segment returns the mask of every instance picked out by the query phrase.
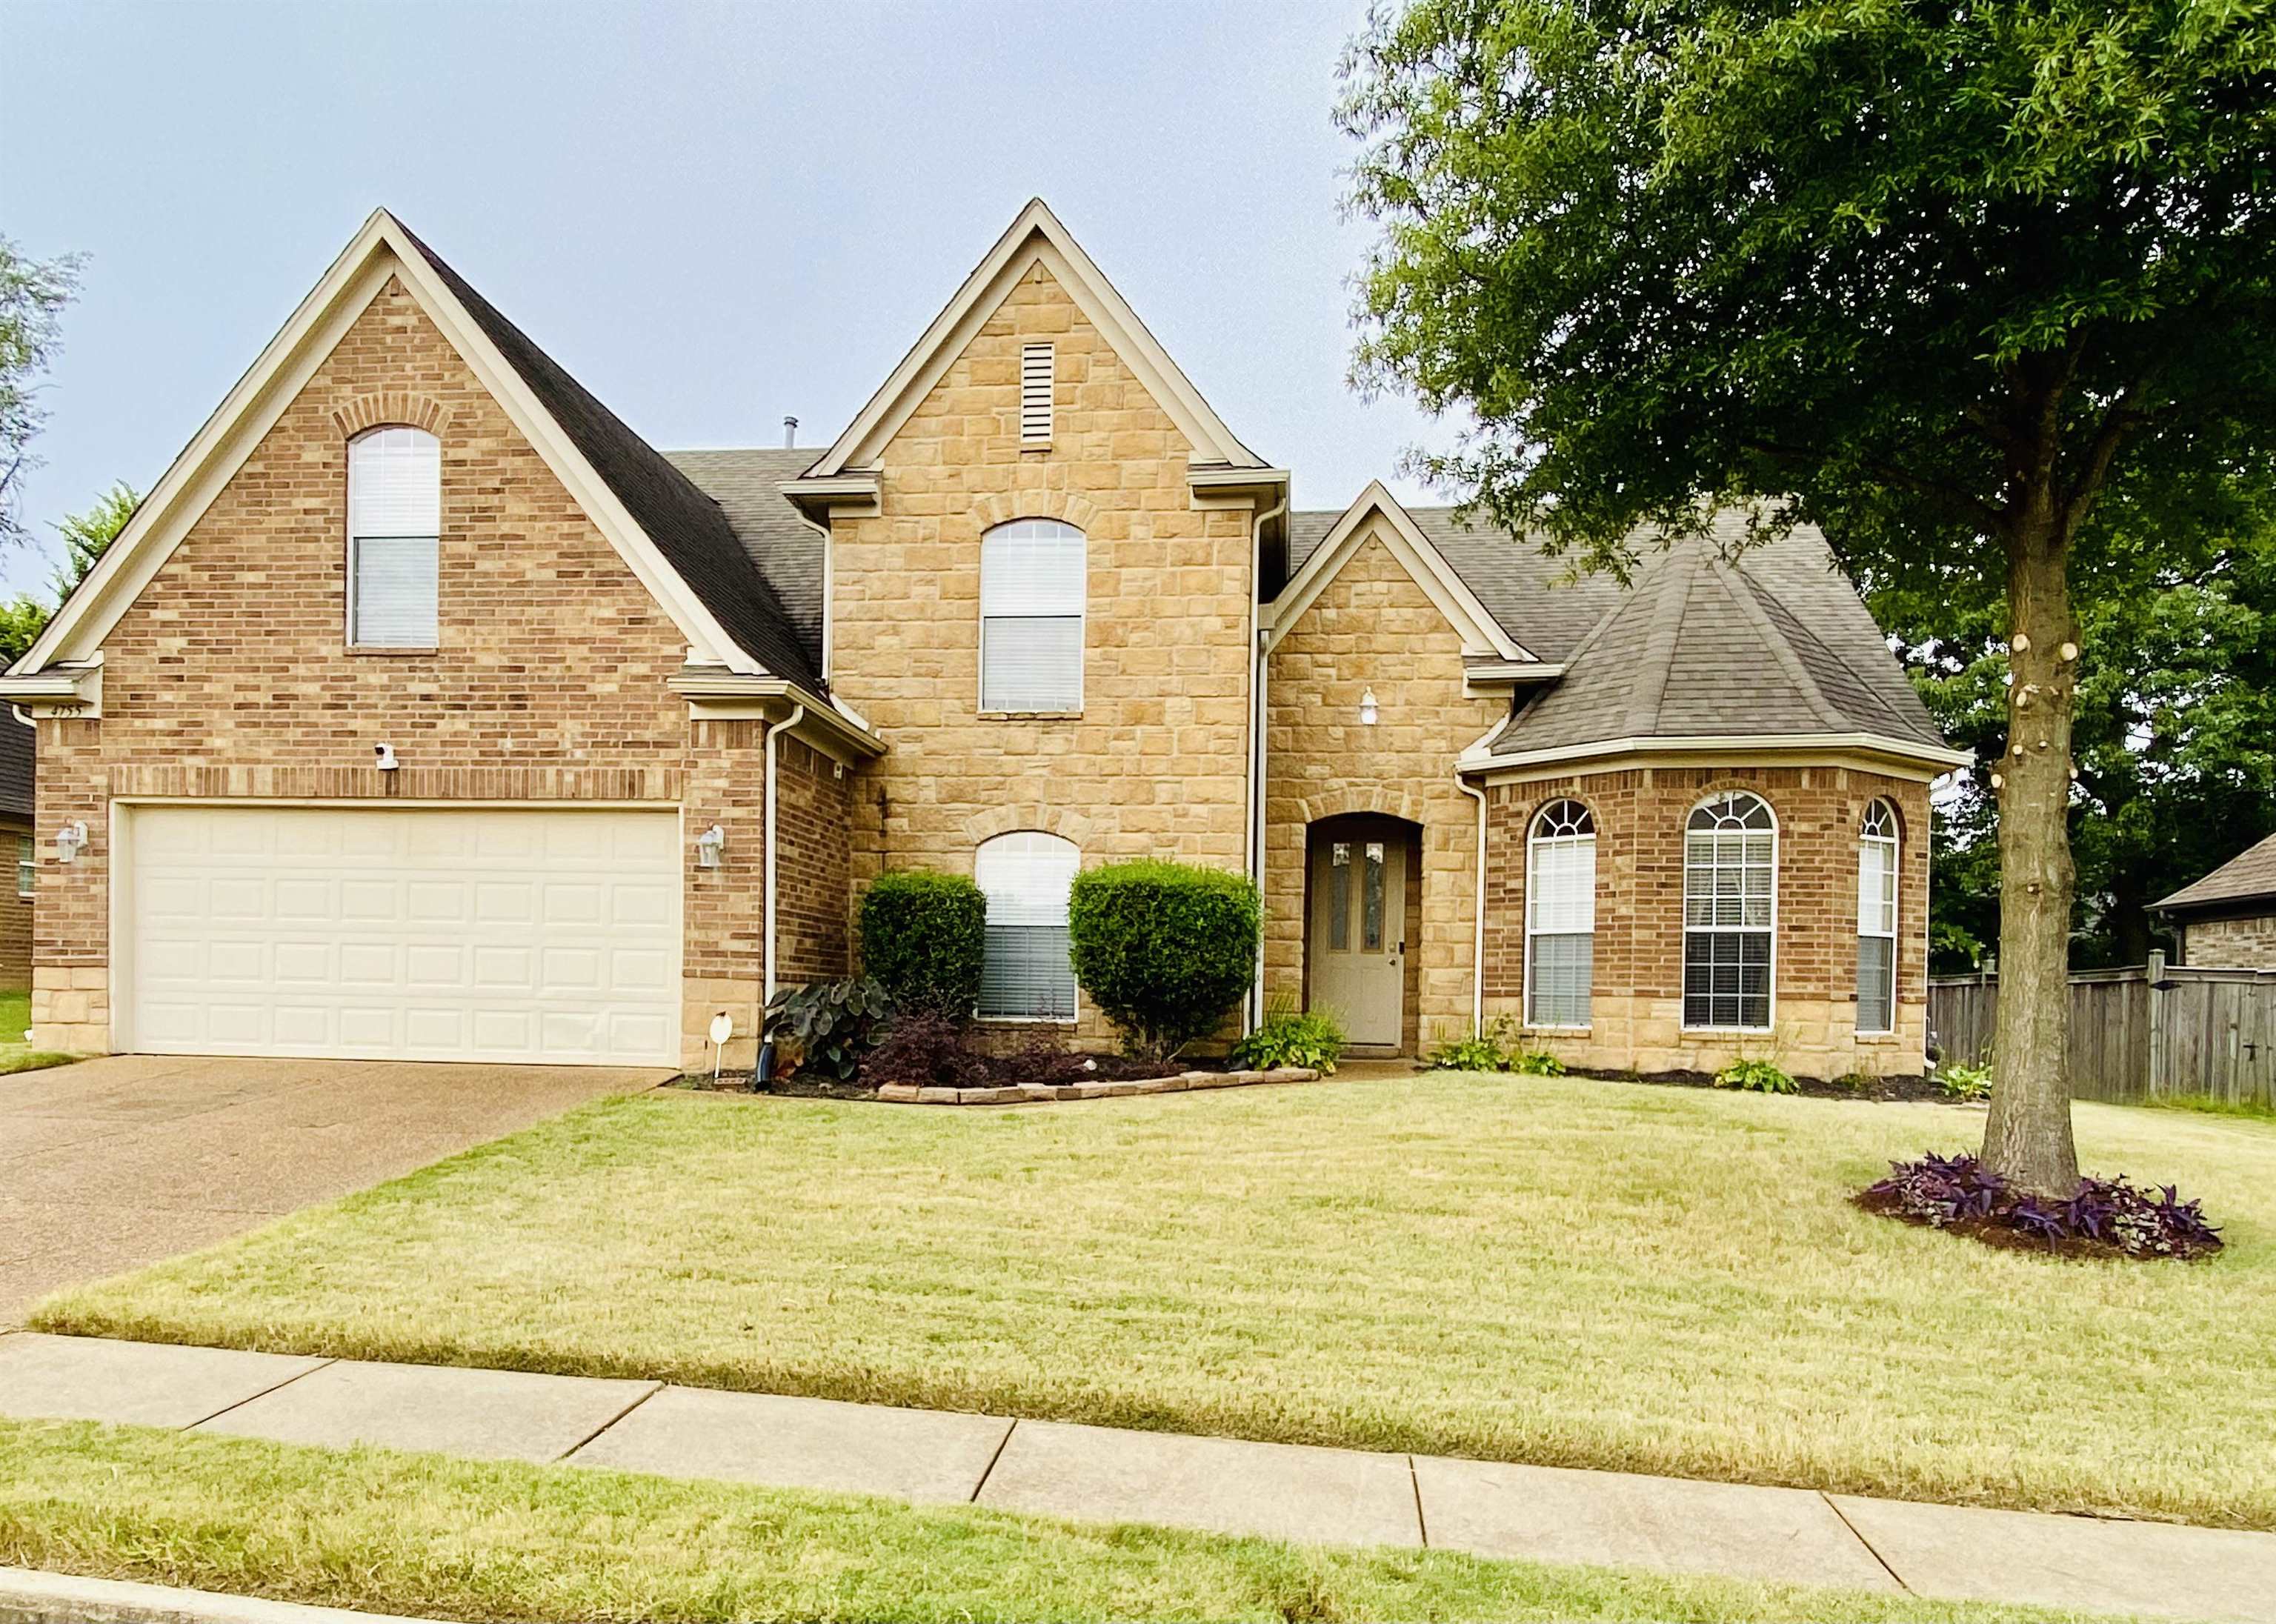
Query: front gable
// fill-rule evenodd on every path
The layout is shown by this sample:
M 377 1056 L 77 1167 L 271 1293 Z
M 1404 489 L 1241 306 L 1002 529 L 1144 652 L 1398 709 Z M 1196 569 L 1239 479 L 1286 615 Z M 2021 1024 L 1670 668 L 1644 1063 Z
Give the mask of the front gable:
M 1533 664 L 1534 656 L 1508 635 L 1380 482 L 1370 484 L 1347 510 L 1270 604 L 1266 631 L 1275 647 L 1303 619 L 1327 588 L 1369 547 L 1388 554 L 1460 641 L 1460 653 L 1463 657 Z
M 658 548 L 476 322 L 431 259 L 383 209 L 375 214 L 151 491 L 102 559 L 8 676 L 8 698 L 49 698 L 41 688 L 85 681 L 101 665 L 108 635 L 347 338 L 383 295 L 419 311 L 464 376 L 471 378 L 676 627 L 692 661 L 763 675 L 764 666 L 734 639 Z M 370 409 L 385 411 L 388 394 L 417 394 L 418 376 L 401 372 L 369 379 Z

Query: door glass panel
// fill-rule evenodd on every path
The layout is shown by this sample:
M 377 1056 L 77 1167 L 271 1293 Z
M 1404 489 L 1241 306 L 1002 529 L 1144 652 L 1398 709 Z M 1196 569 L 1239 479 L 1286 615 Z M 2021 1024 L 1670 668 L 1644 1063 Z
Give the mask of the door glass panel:
M 1349 946 L 1351 848 L 1348 843 L 1337 842 L 1331 846 L 1329 883 L 1329 945 L 1331 951 L 1347 951 Z
M 1370 952 L 1382 951 L 1384 939 L 1384 876 L 1385 846 L 1378 841 L 1365 844 L 1362 880 L 1362 950 Z

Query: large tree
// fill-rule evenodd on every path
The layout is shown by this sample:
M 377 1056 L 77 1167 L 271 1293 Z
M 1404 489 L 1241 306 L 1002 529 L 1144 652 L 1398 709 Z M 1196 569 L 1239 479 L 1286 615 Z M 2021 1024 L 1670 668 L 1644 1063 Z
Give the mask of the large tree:
M 1468 421 L 1458 448 L 1424 465 L 1501 523 L 1532 527 L 1594 567 L 1627 568 L 1637 527 L 1684 534 L 1718 503 L 1756 502 L 1765 526 L 1815 521 L 1855 570 L 1930 567 L 2007 607 L 2008 747 L 1994 772 L 2001 880 L 1999 1071 L 1984 1156 L 2024 1186 L 2067 1193 L 2077 1180 L 2064 1053 L 2073 869 L 2066 834 L 2081 628 L 2071 603 L 2070 563 L 2083 540 L 2122 513 L 2127 535 L 2190 537 L 2197 512 L 2231 498 L 2233 471 L 2276 452 L 2276 34 L 2269 0 L 2061 0 L 1961 6 L 1892 0 L 1421 0 L 1376 16 L 1348 57 L 1340 120 L 1362 142 L 1352 199 L 1384 231 L 1363 278 L 1358 375 Z
M 19 512 L 21 475 L 36 464 L 28 447 L 45 421 L 45 411 L 38 398 L 39 384 L 59 342 L 59 314 L 75 292 L 80 261 L 71 254 L 47 262 L 27 258 L 5 237 L 0 237 L 0 543 L 22 541 L 24 534 Z
M 26 593 L 0 602 L 0 671 L 23 656 L 38 638 L 57 610 L 93 569 L 132 516 L 140 497 L 123 480 L 102 493 L 84 513 L 68 513 L 55 527 L 64 550 L 49 577 L 54 589 L 53 600 Z

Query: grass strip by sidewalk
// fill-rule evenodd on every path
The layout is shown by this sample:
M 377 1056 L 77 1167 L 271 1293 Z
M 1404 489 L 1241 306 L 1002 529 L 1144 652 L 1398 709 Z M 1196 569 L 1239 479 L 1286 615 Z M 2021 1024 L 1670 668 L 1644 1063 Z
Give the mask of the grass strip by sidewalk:
M 255 1595 L 325 1605 L 480 1621 L 660 1620 L 666 1624 L 805 1620 L 1811 1620 L 1822 1624 L 2017 1624 L 2090 1615 L 1476 1559 L 1448 1552 L 1328 1549 L 1134 1527 L 1091 1528 L 970 1508 L 911 1508 L 898 1502 L 373 1450 L 338 1451 L 82 1423 L 0 1422 L 0 1564 Z
M 23 1040 L 29 1024 L 30 995 L 27 990 L 0 992 L 0 1075 L 74 1063 L 82 1057 L 66 1052 L 35 1050 Z

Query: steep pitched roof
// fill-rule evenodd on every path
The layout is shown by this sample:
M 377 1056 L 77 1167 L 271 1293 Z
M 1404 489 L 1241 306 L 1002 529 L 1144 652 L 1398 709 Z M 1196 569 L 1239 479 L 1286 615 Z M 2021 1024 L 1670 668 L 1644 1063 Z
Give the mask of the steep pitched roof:
M 771 588 L 816 665 L 820 665 L 823 601 L 824 535 L 781 493 L 780 484 L 802 474 L 819 453 L 814 448 L 752 448 L 666 452 L 664 456 L 720 507 L 743 549 Z
M 1518 712 L 1486 747 L 1491 756 L 1529 755 L 1613 740 L 1866 735 L 1944 755 L 1948 748 L 1854 592 L 1836 573 L 1822 540 L 1810 531 L 1797 532 L 1726 562 L 1713 540 L 1684 540 L 1653 561 L 1572 651 L 1562 679 Z
M 2187 910 L 2262 899 L 2276 899 L 2276 836 L 2271 836 L 2191 884 L 2174 892 L 2155 905 L 2159 909 Z
M 744 547 L 722 506 L 607 408 L 467 283 L 422 240 L 404 227 L 407 237 L 674 569 L 736 642 L 775 675 L 818 689 L 819 668 L 777 591 Z

